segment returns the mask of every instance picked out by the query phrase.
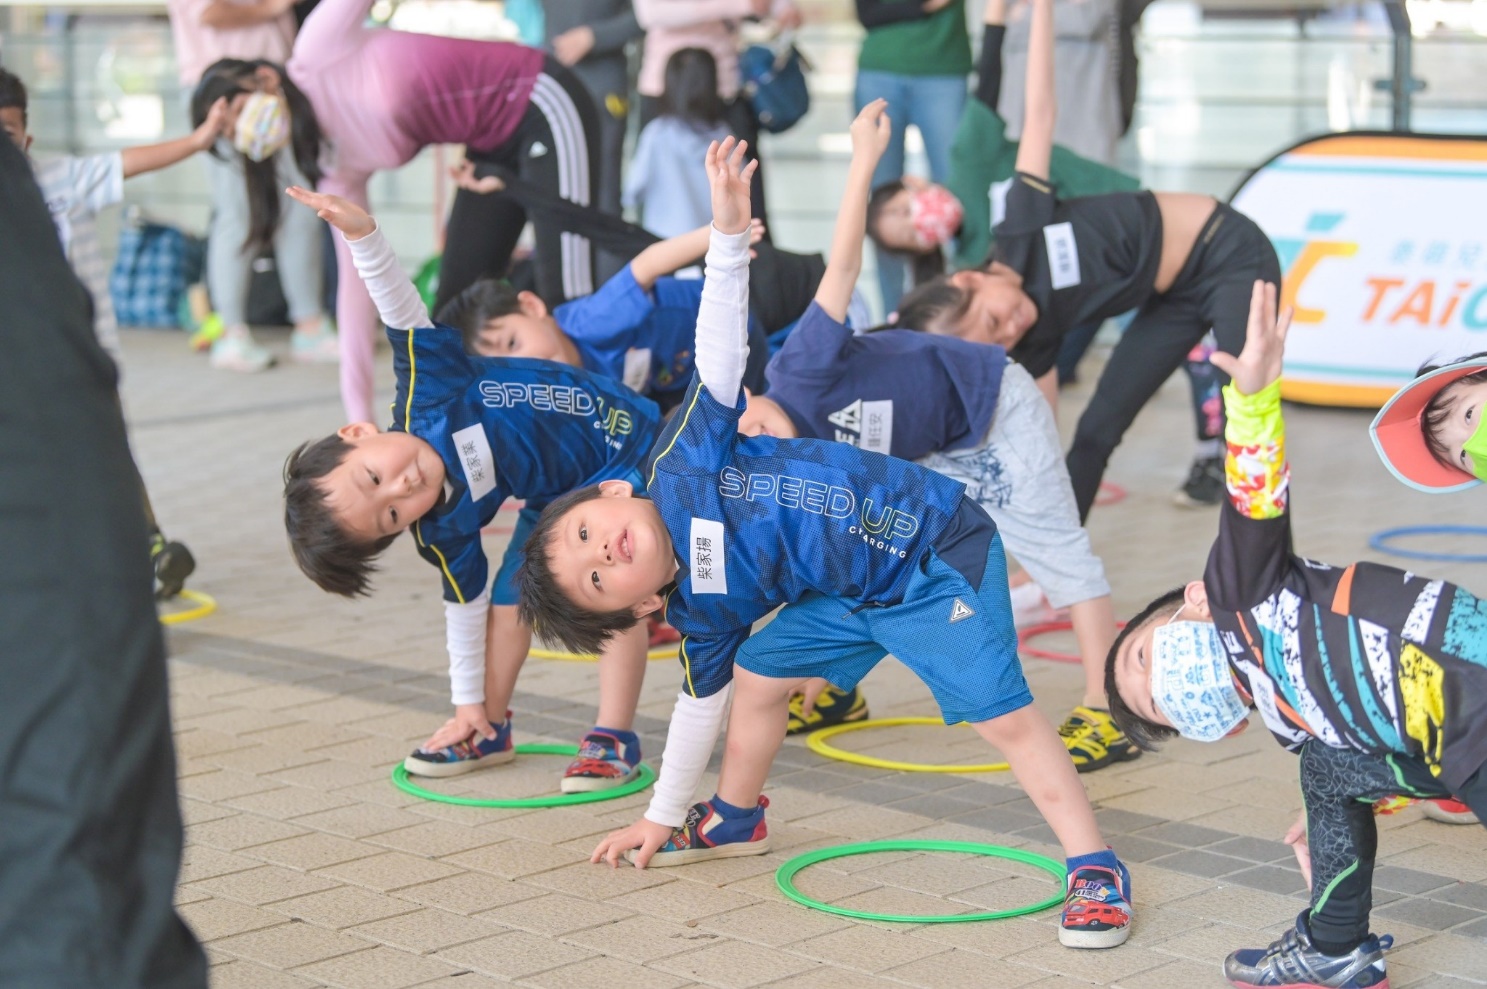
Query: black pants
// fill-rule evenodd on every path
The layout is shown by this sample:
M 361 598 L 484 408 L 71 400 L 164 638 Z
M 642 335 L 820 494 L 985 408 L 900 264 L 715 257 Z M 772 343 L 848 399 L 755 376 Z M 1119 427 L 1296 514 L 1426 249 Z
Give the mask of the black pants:
M 766 225 L 766 237 L 769 237 L 764 180 L 764 166 L 759 145 L 759 126 L 752 107 L 744 96 L 740 95 L 725 103 L 725 122 L 733 136 L 749 143 L 747 155 L 760 160 L 751 181 L 751 215 Z M 640 96 L 640 124 L 642 128 L 660 114 L 661 106 L 659 97 Z
M 1399 756 L 1376 756 L 1328 746 L 1312 739 L 1303 746 L 1300 756 L 1301 787 L 1306 808 L 1312 867 L 1312 904 L 1309 919 L 1312 938 L 1350 950 L 1368 936 L 1372 897 L 1372 880 L 1377 849 L 1377 830 L 1371 805 L 1382 798 L 1398 794 L 1419 797 L 1458 797 L 1481 819 L 1487 822 L 1487 773 L 1480 769 L 1455 794 L 1431 773 L 1422 760 Z
M 141 484 L 128 450 L 117 394 L 117 371 L 95 339 L 88 297 L 61 252 L 55 229 L 24 157 L 8 141 L 0 143 L 0 275 L 0 495 L 0 657 L 5 679 L 0 705 L 0 986 L 22 989 L 205 989 L 207 973 L 203 952 L 172 906 L 183 839 L 168 709 L 164 644 L 155 609 Z
M 1251 219 L 1220 203 L 1200 234 L 1184 267 L 1167 293 L 1149 298 L 1119 341 L 1076 428 L 1067 463 L 1081 520 L 1085 520 L 1096 496 L 1108 461 L 1139 412 L 1211 328 L 1220 350 L 1237 355 L 1243 347 L 1253 284 L 1259 278 L 1280 285 L 1279 261 L 1268 238 Z
M 491 174 L 497 166 L 511 170 L 538 188 L 583 207 L 594 203 L 597 195 L 599 122 L 592 98 L 574 75 L 549 55 L 535 85 L 525 116 L 513 137 L 500 147 L 489 149 L 467 148 L 467 156 L 476 166 L 477 175 Z M 527 217 L 519 202 L 506 192 L 483 195 L 460 189 L 456 194 L 447 226 L 435 311 L 479 278 L 504 276 Z M 539 294 L 550 306 L 593 293 L 595 258 L 592 244 L 580 235 L 558 231 L 542 223 L 536 224 L 535 268 Z

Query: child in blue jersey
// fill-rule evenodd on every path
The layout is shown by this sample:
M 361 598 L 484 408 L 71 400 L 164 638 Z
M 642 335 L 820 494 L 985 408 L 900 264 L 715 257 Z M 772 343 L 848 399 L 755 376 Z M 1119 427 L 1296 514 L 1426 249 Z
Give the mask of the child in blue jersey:
M 1487 602 L 1450 583 L 1367 561 L 1341 568 L 1299 557 L 1292 551 L 1289 475 L 1279 381 L 1290 313 L 1276 317 L 1276 285 L 1258 282 L 1253 286 L 1246 343 L 1238 357 L 1217 353 L 1211 359 L 1233 382 L 1225 388 L 1228 497 L 1203 577 L 1160 597 L 1130 621 L 1108 656 L 1108 682 L 1113 714 L 1133 741 L 1148 747 L 1175 735 L 1210 743 L 1244 730 L 1252 706 L 1279 743 L 1299 755 L 1299 779 L 1306 813 L 1287 835 L 1311 881 L 1311 904 L 1281 938 L 1265 948 L 1244 949 L 1228 955 L 1223 972 L 1232 985 L 1298 989 L 1378 989 L 1389 984 L 1384 956 L 1391 939 L 1369 934 L 1372 880 L 1378 841 L 1372 804 L 1402 792 L 1413 798 L 1453 798 L 1478 815 L 1487 813 Z
M 992 516 L 1011 553 L 1025 566 L 1056 608 L 1069 608 L 1085 672 L 1084 699 L 1059 729 L 1081 773 L 1141 755 L 1110 719 L 1104 689 L 1105 658 L 1117 632 L 1104 569 L 1079 521 L 1053 414 L 1030 375 L 998 346 L 900 329 L 856 335 L 842 322 L 860 267 L 869 187 L 849 181 L 839 210 L 827 275 L 797 328 L 768 365 L 769 395 L 749 395 L 738 428 L 744 435 L 833 439 L 922 464 L 966 484 L 968 494 Z M 826 692 L 828 720 L 843 720 L 866 703 Z M 878 158 L 876 146 L 862 145 L 853 151 L 864 160 L 848 174 L 855 179 L 872 173 Z M 815 724 L 814 698 L 792 703 L 791 727 Z
M 609 481 L 552 503 L 533 533 L 519 579 L 523 613 L 571 647 L 590 647 L 664 604 L 667 618 L 682 634 L 683 691 L 678 697 L 653 798 L 643 819 L 601 841 L 592 858 L 616 863 L 627 852 L 638 867 L 761 853 L 769 848 L 762 787 L 785 732 L 789 695 L 813 677 L 850 689 L 890 651 L 927 682 L 948 724 L 965 720 L 1005 754 L 1015 775 L 1049 822 L 1068 855 L 1070 885 L 1059 939 L 1074 948 L 1122 944 L 1130 929 L 1129 881 L 1125 869 L 1105 844 L 1067 751 L 1047 719 L 1034 707 L 1016 655 L 1002 548 L 994 523 L 957 481 L 905 461 L 832 442 L 742 436 L 737 425 L 745 404 L 739 382 L 747 348 L 749 179 L 753 170 L 731 138 L 707 153 L 714 217 L 697 341 L 697 380 L 657 442 L 645 471 L 651 501 L 622 481 Z M 717 795 L 692 803 L 727 710 L 731 683 L 732 711 Z M 864 110 L 851 127 L 854 146 L 887 144 L 890 126 L 880 101 Z M 786 607 L 752 638 L 752 624 L 782 604 Z M 853 161 L 854 181 L 870 175 L 861 156 Z
M 441 570 L 455 716 L 405 761 L 409 773 L 447 777 L 514 757 L 509 702 L 532 635 L 516 614 L 513 577 L 522 544 L 542 505 L 561 494 L 608 478 L 640 483 L 639 470 L 659 427 L 657 406 L 609 379 L 547 361 L 469 357 L 456 330 L 436 325 L 371 217 L 349 201 L 296 188 L 288 192 L 340 230 L 385 324 L 392 345 L 397 383 L 391 430 L 381 433 L 373 423 L 351 423 L 324 440 L 300 446 L 286 462 L 286 523 L 296 561 L 321 588 L 349 596 L 366 593 L 374 557 L 405 529 L 412 528 L 419 554 Z M 641 749 L 631 728 L 647 656 L 643 628 L 610 642 L 600 659 L 600 703 L 596 727 L 585 736 L 560 785 L 565 793 L 619 785 L 636 773 Z M 508 496 L 527 499 L 486 604 L 487 562 L 480 533 Z

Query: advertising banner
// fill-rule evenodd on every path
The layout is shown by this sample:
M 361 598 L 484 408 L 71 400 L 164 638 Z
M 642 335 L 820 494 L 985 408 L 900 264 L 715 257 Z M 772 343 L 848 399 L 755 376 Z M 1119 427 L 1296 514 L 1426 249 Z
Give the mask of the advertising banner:
M 1248 177 L 1232 197 L 1233 206 L 1254 219 L 1274 242 L 1284 274 L 1282 305 L 1295 305 L 1296 313 L 1287 346 L 1282 395 L 1291 400 L 1327 405 L 1377 407 L 1413 376 L 1417 366 L 1430 359 L 1452 359 L 1487 348 L 1487 138 L 1391 133 L 1343 133 L 1309 139 L 1279 154 Z

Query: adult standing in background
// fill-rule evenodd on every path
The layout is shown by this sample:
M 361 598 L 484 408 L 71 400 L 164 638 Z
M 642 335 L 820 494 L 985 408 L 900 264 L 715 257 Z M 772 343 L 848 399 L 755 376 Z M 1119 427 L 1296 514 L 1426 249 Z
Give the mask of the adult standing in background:
M 273 357 L 252 338 L 247 322 L 247 299 L 257 249 L 250 245 L 252 216 L 243 160 L 226 137 L 206 159 L 212 205 L 206 266 L 207 290 L 222 321 L 224 334 L 212 344 L 211 363 L 216 368 L 246 372 L 260 371 L 272 365 Z M 297 29 L 293 0 L 167 0 L 182 90 L 188 94 L 195 90 L 206 68 L 224 58 L 285 63 L 292 49 Z M 292 276 L 281 281 L 295 325 L 291 354 L 298 360 L 335 362 L 339 346 L 323 309 L 323 233 L 315 219 L 280 213 L 275 239 L 283 270 Z M 308 182 L 289 147 L 272 156 L 278 187 Z
M 1109 166 L 1115 165 L 1117 141 L 1125 131 L 1118 66 L 1121 23 L 1120 0 L 1054 0 L 1055 80 L 1059 110 L 1053 141 L 1080 156 Z M 1020 1 L 1009 8 L 1004 49 L 1004 82 L 997 110 L 1007 123 L 1008 134 L 1020 136 L 1023 126 L 1031 5 Z
M 725 101 L 726 121 L 732 135 L 749 143 L 749 153 L 758 163 L 751 182 L 752 215 L 768 225 L 758 121 L 747 98 L 742 93 L 738 59 L 740 21 L 749 18 L 772 19 L 781 30 L 795 30 L 803 20 L 793 0 L 634 0 L 635 16 L 646 33 L 637 88 L 641 96 L 640 121 L 642 127 L 660 114 L 667 62 L 676 51 L 686 48 L 701 48 L 711 53 L 717 65 L 718 95 Z
M 876 99 L 887 99 L 894 129 L 889 146 L 877 165 L 871 182 L 875 188 L 904 176 L 906 127 L 912 124 L 919 130 L 929 162 L 932 181 L 942 184 L 949 180 L 950 151 L 967 97 L 967 79 L 972 63 L 964 0 L 856 0 L 857 17 L 867 30 L 859 56 L 853 106 L 858 111 Z M 878 277 L 885 315 L 896 308 L 905 287 L 906 265 L 899 255 L 877 252 Z

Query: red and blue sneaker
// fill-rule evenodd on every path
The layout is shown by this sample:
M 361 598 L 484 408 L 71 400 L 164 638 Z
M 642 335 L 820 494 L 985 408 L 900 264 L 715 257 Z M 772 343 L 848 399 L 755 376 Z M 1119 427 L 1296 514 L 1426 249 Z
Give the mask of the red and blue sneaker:
M 460 775 L 483 767 L 507 763 L 514 759 L 516 752 L 512 737 L 511 714 L 509 710 L 503 724 L 490 723 L 497 733 L 493 741 L 477 735 L 449 747 L 430 752 L 420 747 L 405 759 L 404 768 L 411 775 L 442 778 Z
M 598 791 L 618 786 L 634 778 L 641 758 L 640 745 L 634 733 L 614 731 L 596 727 L 581 740 L 577 755 L 567 768 L 560 784 L 561 792 L 568 793 Z
M 1224 964 L 1224 975 L 1232 985 L 1240 987 L 1269 987 L 1273 989 L 1390 989 L 1384 954 L 1394 943 L 1390 935 L 1370 935 L 1347 955 L 1333 956 L 1324 954 L 1312 943 L 1306 921 L 1307 913 L 1303 912 L 1298 918 L 1295 926 L 1266 948 L 1242 949 L 1229 954 Z
M 766 854 L 770 846 L 764 812 L 770 801 L 762 796 L 752 813 L 730 819 L 724 818 L 714 805 L 717 798 L 695 804 L 689 809 L 683 825 L 675 829 L 671 837 L 649 861 L 649 867 L 667 867 L 714 859 Z M 626 852 L 626 858 L 633 862 L 634 850 Z
M 1066 896 L 1058 939 L 1066 947 L 1086 949 L 1110 948 L 1124 943 L 1129 935 L 1132 912 L 1129 896 L 1129 879 L 1122 865 L 1118 870 L 1101 865 L 1083 865 L 1070 871 L 1067 878 Z

